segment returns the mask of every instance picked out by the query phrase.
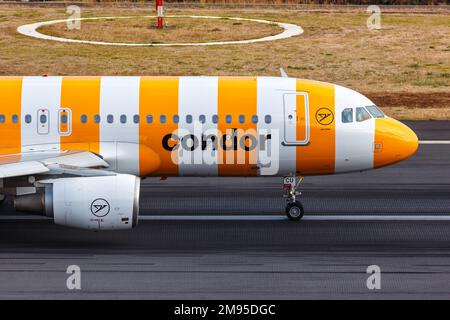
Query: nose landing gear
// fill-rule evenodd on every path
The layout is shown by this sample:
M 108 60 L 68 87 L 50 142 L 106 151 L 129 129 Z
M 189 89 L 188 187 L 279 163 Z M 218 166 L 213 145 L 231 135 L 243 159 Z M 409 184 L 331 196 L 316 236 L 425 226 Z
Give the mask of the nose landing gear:
M 283 196 L 286 198 L 286 205 L 285 209 L 287 217 L 292 221 L 298 221 L 302 218 L 304 214 L 304 210 L 301 202 L 296 199 L 297 196 L 301 195 L 301 192 L 296 190 L 301 182 L 303 181 L 303 177 L 299 177 L 297 182 L 297 177 L 290 176 L 283 179 L 284 187 L 287 193 Z

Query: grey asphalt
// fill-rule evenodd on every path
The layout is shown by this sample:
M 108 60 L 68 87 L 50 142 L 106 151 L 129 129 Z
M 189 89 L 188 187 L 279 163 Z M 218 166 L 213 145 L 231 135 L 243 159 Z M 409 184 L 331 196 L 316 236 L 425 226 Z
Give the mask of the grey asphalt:
M 0 298 L 85 299 L 145 298 L 150 299 L 222 299 L 373 298 L 450 298 L 450 221 L 304 221 L 293 223 L 285 220 L 263 221 L 181 221 L 169 220 L 141 221 L 136 229 L 129 231 L 98 233 L 85 232 L 57 226 L 46 220 L 0 220 Z M 450 215 L 450 145 L 421 145 L 417 154 L 407 161 L 388 168 L 361 173 L 306 178 L 302 186 L 306 215 Z M 142 186 L 141 212 L 142 216 L 187 214 L 192 215 L 282 215 L 283 203 L 280 178 L 242 179 L 170 179 L 163 181 L 148 178 Z M 447 122 L 415 122 L 411 124 L 422 140 L 450 139 L 450 127 Z M 71 291 L 66 288 L 66 267 L 77 264 L 82 270 L 82 291 Z M 368 265 L 378 265 L 381 269 L 381 290 L 367 290 Z M 2 207 L 4 214 L 13 214 L 8 205 Z

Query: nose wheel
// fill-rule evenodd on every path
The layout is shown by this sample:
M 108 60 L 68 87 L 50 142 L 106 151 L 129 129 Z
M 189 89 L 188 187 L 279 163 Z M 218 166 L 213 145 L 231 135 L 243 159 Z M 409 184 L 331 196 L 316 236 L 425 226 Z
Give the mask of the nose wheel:
M 286 214 L 290 221 L 298 221 L 302 218 L 304 214 L 304 210 L 302 205 L 299 201 L 295 201 L 297 202 L 287 204 L 286 207 Z
M 287 216 L 289 220 L 294 221 L 298 221 L 302 218 L 304 214 L 304 210 L 303 206 L 300 201 L 297 200 L 297 196 L 301 195 L 301 192 L 297 191 L 299 184 L 303 181 L 303 177 L 298 178 L 294 177 L 285 177 L 283 180 L 286 193 L 284 197 L 286 198 L 286 202 L 285 211 Z

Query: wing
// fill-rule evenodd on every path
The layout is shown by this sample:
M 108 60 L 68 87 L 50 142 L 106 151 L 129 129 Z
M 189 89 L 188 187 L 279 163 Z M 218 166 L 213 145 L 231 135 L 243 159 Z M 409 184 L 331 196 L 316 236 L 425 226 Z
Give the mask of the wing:
M 37 174 L 66 173 L 85 176 L 86 175 L 98 175 L 113 174 L 97 168 L 107 168 L 110 165 L 99 156 L 91 152 L 83 151 L 53 151 L 41 151 L 12 154 L 0 156 L 0 178 L 7 178 Z M 88 169 L 90 168 L 95 168 L 97 169 Z

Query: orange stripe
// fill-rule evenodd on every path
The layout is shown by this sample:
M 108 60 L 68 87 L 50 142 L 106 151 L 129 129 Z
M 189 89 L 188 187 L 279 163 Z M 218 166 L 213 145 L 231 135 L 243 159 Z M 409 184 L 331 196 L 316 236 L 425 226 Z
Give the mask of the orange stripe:
M 5 123 L 0 123 L 0 142 L 1 146 L 0 150 L 0 154 L 4 154 L 21 153 L 21 127 L 20 123 L 13 124 L 11 119 L 13 115 L 18 115 L 21 120 L 21 108 L 22 86 L 22 77 L 5 77 L 0 79 L 0 95 L 1 99 L 0 104 L 1 105 L 0 114 L 5 115 Z
M 296 124 L 296 138 L 298 141 L 302 141 L 306 139 L 305 114 L 305 96 L 303 95 L 297 95 L 296 98 L 296 117 L 297 115 Z
M 229 151 L 223 150 L 222 155 L 223 155 L 222 164 L 218 164 L 218 175 L 233 176 L 256 176 L 257 171 L 255 163 L 257 148 L 250 151 L 246 151 L 241 148 L 239 142 L 246 130 L 256 136 L 256 124 L 251 123 L 251 116 L 257 114 L 257 82 L 256 78 L 233 78 L 219 78 L 218 87 L 218 112 L 219 120 L 218 129 L 219 133 L 231 135 L 234 128 L 243 129 L 237 132 L 238 151 L 231 150 Z M 226 115 L 232 115 L 232 123 L 226 123 Z M 241 124 L 238 119 L 240 115 L 245 116 L 245 123 Z M 243 159 L 240 164 L 238 158 L 241 154 Z M 231 141 L 228 145 L 231 145 Z
M 140 83 L 140 108 L 139 112 L 141 119 L 139 127 L 140 149 L 140 175 L 144 176 L 149 174 L 165 176 L 171 176 L 178 175 L 178 165 L 172 161 L 171 154 L 173 153 L 163 148 L 162 141 L 164 136 L 176 132 L 178 125 L 173 123 L 172 118 L 174 114 L 178 114 L 178 77 L 142 77 Z M 159 120 L 160 115 L 166 115 L 167 120 L 166 124 L 161 124 Z M 152 123 L 148 124 L 146 119 L 147 115 L 152 115 L 153 119 Z M 159 165 L 159 169 L 155 172 L 155 165 Z M 154 158 L 159 155 L 159 159 Z
M 64 133 L 62 134 L 68 133 L 69 127 L 69 121 L 63 122 L 63 120 L 64 116 L 69 117 L 69 114 L 66 109 L 61 109 L 59 113 L 59 124 L 61 133 Z
M 61 107 L 71 109 L 72 113 L 72 133 L 68 136 L 61 136 L 61 150 L 84 150 L 99 153 L 99 135 L 100 129 L 98 124 L 94 124 L 93 119 L 95 114 L 99 114 L 100 104 L 100 87 L 101 77 L 64 77 L 62 81 L 61 103 Z M 88 115 L 88 123 L 81 123 L 81 115 Z
M 330 123 L 320 124 L 318 118 L 320 119 L 317 114 L 320 109 L 324 108 L 330 110 L 334 119 L 335 114 L 334 95 L 334 85 L 321 82 L 306 80 L 297 80 L 297 92 L 307 92 L 309 96 L 310 140 L 310 144 L 305 147 L 300 146 L 296 148 L 296 157 L 297 173 L 301 175 L 321 174 L 334 173 L 335 167 L 335 119 Z

